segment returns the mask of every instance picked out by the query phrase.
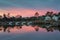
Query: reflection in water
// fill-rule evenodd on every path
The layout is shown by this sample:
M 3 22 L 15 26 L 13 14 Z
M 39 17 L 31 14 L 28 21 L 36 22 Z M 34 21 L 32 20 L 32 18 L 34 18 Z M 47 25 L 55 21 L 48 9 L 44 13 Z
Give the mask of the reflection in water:
M 44 26 L 38 25 L 34 24 L 36 25 L 30 25 L 33 29 L 34 28 L 35 31 L 39 31 L 39 28 L 46 29 L 47 32 L 54 32 L 52 31 L 56 30 L 60 31 L 60 27 L 58 25 L 57 27 L 53 26 L 48 26 L 44 25 L 46 26 L 42 25 Z M 22 24 L 22 26 L 14 26 L 16 25 L 12 26 L 14 25 L 9 26 L 7 25 L 3 25 L 5 26 L 0 26 L 0 31 L 7 32 L 8 32 L 8 33 L 12 31 L 10 30 L 15 28 L 19 30 L 23 28 L 22 27 L 24 28 Z M 28 26 L 24 25 L 27 27 L 29 26 L 28 24 Z M 41 31 L 42 31 L 42 30 L 41 29 Z

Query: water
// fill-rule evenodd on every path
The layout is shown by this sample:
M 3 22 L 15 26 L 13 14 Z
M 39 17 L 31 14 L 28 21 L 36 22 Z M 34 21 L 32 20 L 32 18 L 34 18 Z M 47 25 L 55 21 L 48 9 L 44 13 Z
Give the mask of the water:
M 52 27 L 53 31 L 52 32 L 50 28 L 50 31 L 47 31 L 46 28 L 44 28 L 36 26 L 32 27 L 33 26 L 22 26 L 22 29 L 21 26 L 19 27 L 20 26 L 16 27 L 18 26 L 10 27 L 6 28 L 6 31 L 4 31 L 4 29 L 1 25 L 0 30 L 0 40 L 60 40 L 60 33 L 58 29 L 55 29 L 55 31 Z M 38 30 L 39 31 L 36 30 L 37 28 Z M 2 30 L 1 31 L 1 29 L 2 29 Z

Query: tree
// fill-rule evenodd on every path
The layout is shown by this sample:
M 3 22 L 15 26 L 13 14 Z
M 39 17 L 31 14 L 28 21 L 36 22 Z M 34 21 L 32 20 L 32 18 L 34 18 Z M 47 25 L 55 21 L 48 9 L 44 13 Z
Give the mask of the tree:
M 37 17 L 39 16 L 39 13 L 37 11 L 34 16 Z

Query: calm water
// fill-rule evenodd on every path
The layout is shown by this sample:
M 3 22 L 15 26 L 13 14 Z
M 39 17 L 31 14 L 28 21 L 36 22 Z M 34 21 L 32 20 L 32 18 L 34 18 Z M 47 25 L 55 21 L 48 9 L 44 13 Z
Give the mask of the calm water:
M 45 29 L 47 28 L 43 28 L 35 26 L 36 27 L 28 26 L 22 26 L 22 28 L 20 27 L 15 26 L 14 28 L 8 27 L 5 32 L 3 27 L 0 28 L 0 40 L 60 40 L 60 32 L 58 30 L 54 30 L 53 28 L 53 31 L 49 31 L 49 32 Z

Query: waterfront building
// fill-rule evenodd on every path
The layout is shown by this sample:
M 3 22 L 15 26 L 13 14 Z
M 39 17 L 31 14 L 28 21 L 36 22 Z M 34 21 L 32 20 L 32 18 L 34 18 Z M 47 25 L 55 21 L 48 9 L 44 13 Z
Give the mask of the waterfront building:
M 50 12 L 47 12 L 45 16 L 45 20 L 44 18 L 45 21 L 50 21 L 51 19 L 51 17 Z
M 58 21 L 58 15 L 54 14 L 53 14 L 52 18 L 54 21 Z

